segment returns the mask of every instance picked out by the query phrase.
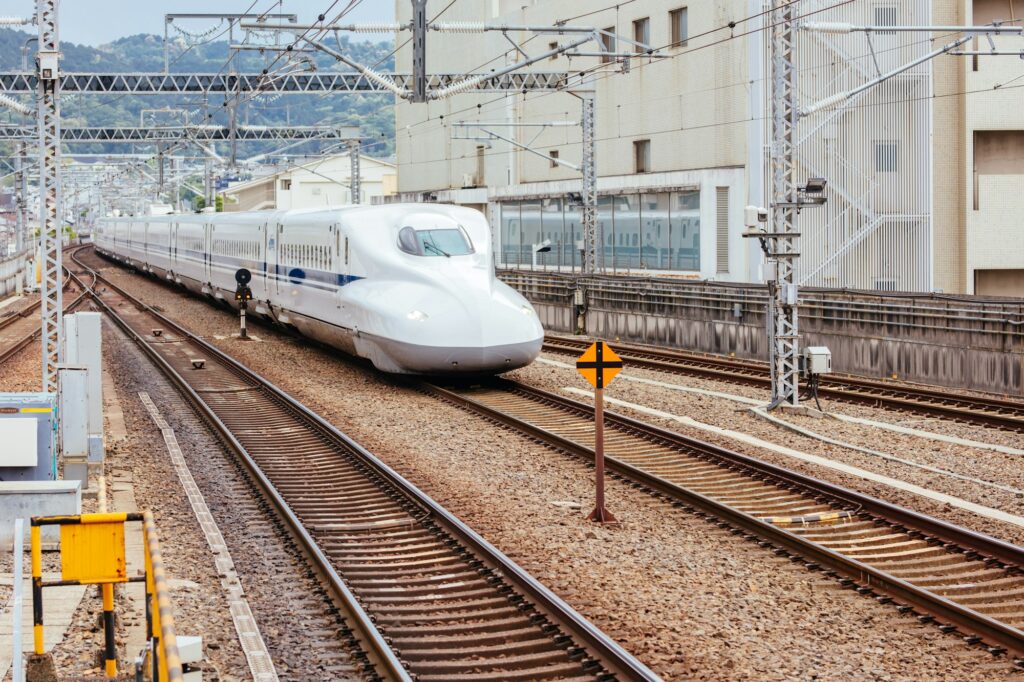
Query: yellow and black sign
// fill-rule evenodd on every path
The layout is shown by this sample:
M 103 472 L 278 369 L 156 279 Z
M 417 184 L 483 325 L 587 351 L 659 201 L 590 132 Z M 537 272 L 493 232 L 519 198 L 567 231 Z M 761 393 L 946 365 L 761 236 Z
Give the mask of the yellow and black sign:
M 623 367 L 623 362 L 610 346 L 603 342 L 595 342 L 577 360 L 576 367 L 578 372 L 597 389 L 601 389 L 610 384 Z
M 122 513 L 81 515 L 79 523 L 60 524 L 61 546 L 62 580 L 90 584 L 128 582 L 125 552 L 125 534 L 124 525 L 128 515 Z

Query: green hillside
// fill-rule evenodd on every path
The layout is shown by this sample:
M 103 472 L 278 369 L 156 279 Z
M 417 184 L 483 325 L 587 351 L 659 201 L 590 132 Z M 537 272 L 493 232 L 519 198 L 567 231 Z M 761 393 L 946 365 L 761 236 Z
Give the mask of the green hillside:
M 366 153 L 377 156 L 388 156 L 393 152 L 394 136 L 393 96 L 388 95 L 315 95 L 259 96 L 243 104 L 239 111 L 240 122 L 261 125 L 289 123 L 295 125 L 338 124 L 360 126 L 363 135 L 376 141 L 366 143 Z M 62 42 L 62 69 L 83 72 L 159 72 L 163 70 L 164 52 L 162 36 L 139 34 L 97 48 Z M 163 96 L 134 97 L 128 96 L 64 95 L 62 99 L 63 122 L 68 126 L 139 125 L 142 109 L 169 107 L 199 110 L 203 103 L 199 97 Z M 178 73 L 216 73 L 221 71 L 228 56 L 228 42 L 224 40 L 190 46 L 179 37 L 171 48 L 171 71 Z M 393 69 L 390 43 L 351 42 L 341 37 L 340 50 L 361 63 L 375 65 L 384 72 Z M 0 71 L 21 70 L 22 49 L 31 34 L 11 29 L 0 29 Z M 242 52 L 236 58 L 236 70 L 246 72 L 261 72 L 274 58 L 274 53 Z M 349 70 L 326 54 L 303 54 L 318 71 Z M 209 103 L 210 122 L 227 123 L 223 95 L 212 97 Z M 128 151 L 128 145 L 78 145 L 77 151 Z M 0 121 L 11 123 L 25 123 L 25 117 L 0 112 Z M 239 154 L 245 156 L 265 151 L 268 147 L 250 144 Z M 35 48 L 33 42 L 29 56 L 30 69 Z M 203 114 L 199 113 L 191 121 L 201 123 Z M 315 149 L 313 142 L 305 149 Z M 331 47 L 338 48 L 332 38 Z

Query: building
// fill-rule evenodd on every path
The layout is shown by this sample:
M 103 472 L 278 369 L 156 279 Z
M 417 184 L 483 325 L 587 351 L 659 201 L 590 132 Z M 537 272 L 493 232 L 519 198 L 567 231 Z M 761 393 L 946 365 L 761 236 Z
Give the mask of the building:
M 275 173 L 243 182 L 233 183 L 221 193 L 224 198 L 223 210 L 227 212 L 273 209 L 312 208 L 352 204 L 350 191 L 351 161 L 348 153 L 323 157 L 304 165 L 291 167 Z M 394 194 L 396 190 L 396 170 L 394 164 L 363 155 L 360 159 L 361 203 L 371 204 L 373 199 Z
M 961 153 L 943 160 L 957 165 L 960 184 L 956 195 L 962 198 L 958 211 L 962 218 L 956 240 L 958 251 L 963 254 L 962 289 L 972 293 L 1005 296 L 1024 296 L 1024 111 L 1021 84 L 1021 59 L 1022 39 L 1019 34 L 993 37 L 995 48 L 1007 54 L 1000 56 L 968 55 L 956 61 L 957 78 L 936 93 L 965 92 L 970 94 L 958 101 L 956 130 L 960 131 L 957 148 Z M 1024 0 L 967 0 L 963 15 L 966 22 L 975 25 L 1016 19 L 1018 23 L 1024 15 Z M 964 46 L 967 51 L 992 50 L 986 38 L 979 38 Z
M 445 12 L 442 21 L 549 26 L 561 20 L 605 30 L 604 47 L 621 54 L 637 49 L 621 37 L 661 48 L 662 60 L 640 54 L 628 60 L 561 56 L 532 65 L 531 70 L 575 72 L 595 67 L 600 257 L 607 272 L 663 274 L 728 281 L 760 281 L 763 257 L 756 240 L 744 239 L 744 205 L 769 205 L 770 144 L 767 30 L 761 2 L 718 0 L 687 5 L 686 0 L 642 0 L 599 8 L 584 0 L 497 1 L 454 4 Z M 1024 108 L 1013 104 L 1020 92 L 991 90 L 992 84 L 1016 78 L 1014 57 L 941 56 L 912 68 L 856 96 L 801 116 L 797 136 L 797 181 L 819 176 L 828 180 L 828 204 L 799 215 L 798 283 L 866 289 L 1024 294 L 1024 230 L 1011 224 L 1022 208 L 1023 156 L 1013 145 L 1024 143 Z M 580 174 L 555 160 L 581 161 L 580 101 L 570 93 L 467 94 L 425 104 L 397 104 L 398 195 L 474 205 L 490 213 L 499 264 L 531 268 L 534 246 L 548 239 L 552 251 L 536 254 L 540 267 L 560 269 L 579 267 L 579 209 L 569 197 L 580 189 Z M 943 44 L 924 32 L 839 33 L 808 29 L 797 32 L 798 101 L 803 109 L 907 64 Z M 894 0 L 840 4 L 824 0 L 803 0 L 799 12 L 810 20 L 880 26 L 978 24 L 1021 15 L 1019 0 Z M 429 72 L 482 72 L 522 59 L 500 32 L 452 34 L 430 31 L 426 58 Z M 566 36 L 509 31 L 507 35 L 531 55 L 568 42 Z M 398 52 L 398 72 L 412 69 L 408 45 Z M 410 20 L 410 2 L 395 0 L 399 22 Z M 1019 35 L 995 41 L 1019 52 Z M 512 139 L 514 144 L 489 136 L 487 130 Z M 987 86 L 989 93 L 962 95 Z M 578 49 L 593 52 L 592 42 Z

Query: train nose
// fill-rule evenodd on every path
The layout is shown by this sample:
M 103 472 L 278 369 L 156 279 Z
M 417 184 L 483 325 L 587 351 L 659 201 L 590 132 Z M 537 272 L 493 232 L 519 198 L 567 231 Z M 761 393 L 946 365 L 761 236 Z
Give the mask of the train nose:
M 543 330 L 532 307 L 515 292 L 502 285 L 473 293 L 463 290 L 460 296 L 441 300 L 435 294 L 429 307 L 425 304 L 404 314 L 401 319 L 402 333 L 378 341 L 389 360 L 390 370 L 421 374 L 491 374 L 507 371 L 528 365 L 539 355 L 543 337 Z M 374 363 L 383 368 L 382 361 Z

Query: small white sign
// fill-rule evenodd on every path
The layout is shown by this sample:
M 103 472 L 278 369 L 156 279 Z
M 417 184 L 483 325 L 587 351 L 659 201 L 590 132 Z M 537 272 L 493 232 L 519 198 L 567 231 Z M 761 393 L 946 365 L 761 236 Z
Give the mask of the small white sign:
M 0 451 L 0 467 L 33 467 L 37 465 L 38 447 L 38 420 L 30 418 L 6 418 L 0 420 L 0 442 L 4 443 L 4 447 Z

